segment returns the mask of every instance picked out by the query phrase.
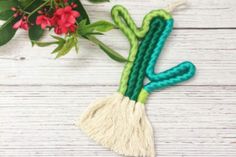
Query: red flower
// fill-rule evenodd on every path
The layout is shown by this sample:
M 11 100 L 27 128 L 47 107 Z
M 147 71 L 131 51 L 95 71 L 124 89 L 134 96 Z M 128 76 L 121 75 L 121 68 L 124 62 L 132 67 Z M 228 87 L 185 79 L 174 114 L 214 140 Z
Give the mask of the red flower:
M 37 17 L 36 22 L 37 25 L 41 25 L 41 28 L 44 29 L 48 26 L 51 26 L 50 18 L 48 18 L 48 17 L 44 15 L 41 15 Z
M 29 26 L 27 22 L 24 18 L 21 18 L 20 20 L 13 25 L 13 29 L 17 29 L 21 28 L 25 30 L 28 30 L 29 28 Z
M 60 26 L 55 27 L 54 31 L 56 32 L 54 33 L 61 35 L 61 34 L 65 34 L 69 32 L 75 32 L 76 29 L 76 25 L 72 25 L 69 27 L 58 27 Z
M 71 6 L 67 6 L 64 8 L 60 8 L 55 11 L 54 15 L 51 20 L 51 24 L 55 27 L 55 33 L 60 34 L 67 34 L 69 32 L 74 32 L 76 27 L 76 17 L 77 19 L 80 15 L 80 13 L 76 11 L 73 10 Z

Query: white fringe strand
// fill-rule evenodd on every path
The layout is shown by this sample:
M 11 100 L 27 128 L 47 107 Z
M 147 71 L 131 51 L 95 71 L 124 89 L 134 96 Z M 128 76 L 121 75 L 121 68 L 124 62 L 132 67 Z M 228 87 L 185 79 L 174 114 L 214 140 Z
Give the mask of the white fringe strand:
M 124 96 L 119 93 L 117 93 L 109 97 L 96 101 L 90 105 L 88 109 L 82 116 L 78 124 L 78 126 L 94 140 L 104 146 L 109 148 L 114 151 L 118 153 L 126 156 L 147 157 L 155 157 L 154 143 L 153 138 L 153 130 L 151 125 L 147 117 L 145 111 L 145 105 L 131 100 L 127 97 Z

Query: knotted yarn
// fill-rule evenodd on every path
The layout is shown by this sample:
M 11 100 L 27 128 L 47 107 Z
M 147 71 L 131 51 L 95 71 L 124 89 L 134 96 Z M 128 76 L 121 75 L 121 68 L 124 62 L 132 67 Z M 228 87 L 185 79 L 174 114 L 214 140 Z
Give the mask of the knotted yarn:
M 176 66 L 162 72 L 156 72 L 155 68 L 161 52 L 168 37 L 173 29 L 174 21 L 170 13 L 166 10 L 162 9 L 152 11 L 145 16 L 143 21 L 141 27 L 137 27 L 134 21 L 129 14 L 126 8 L 120 5 L 117 5 L 112 8 L 111 14 L 114 22 L 127 38 L 130 44 L 129 57 L 121 76 L 120 85 L 117 93 L 92 103 L 86 112 L 82 115 L 78 125 L 87 135 L 100 144 L 118 153 L 126 156 L 147 157 L 155 157 L 155 148 L 153 134 L 153 130 L 145 111 L 145 104 L 150 94 L 156 90 L 160 91 L 162 89 L 188 80 L 194 76 L 196 69 L 194 65 L 191 62 L 187 61 L 181 63 Z M 169 7 L 170 11 L 175 6 L 179 5 L 181 3 L 177 3 L 174 5 Z M 145 78 L 150 82 L 146 83 Z

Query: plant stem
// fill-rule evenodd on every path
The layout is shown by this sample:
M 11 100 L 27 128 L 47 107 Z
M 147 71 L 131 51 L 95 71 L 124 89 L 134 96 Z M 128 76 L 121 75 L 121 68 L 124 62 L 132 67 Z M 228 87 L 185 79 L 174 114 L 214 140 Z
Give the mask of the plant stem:
M 40 9 L 50 2 L 52 0 L 46 0 L 48 1 L 44 1 L 46 2 L 44 3 L 37 8 L 28 15 L 28 19 L 29 18 Z
M 94 36 L 92 35 L 84 35 L 83 37 L 90 41 L 94 43 L 102 49 L 108 56 L 114 60 L 118 61 L 119 62 L 127 62 L 128 60 L 124 57 L 114 50 L 112 49 L 101 41 Z
M 26 9 L 33 4 L 36 0 L 32 0 L 27 6 L 22 9 L 24 10 Z
M 13 19 L 14 21 L 14 17 L 13 16 L 9 18 L 0 28 L 0 30 L 1 30 L 7 26 L 10 22 L 12 22 Z
M 89 40 L 98 45 L 102 44 L 104 44 L 100 41 L 95 37 L 90 35 L 86 35 L 85 38 Z

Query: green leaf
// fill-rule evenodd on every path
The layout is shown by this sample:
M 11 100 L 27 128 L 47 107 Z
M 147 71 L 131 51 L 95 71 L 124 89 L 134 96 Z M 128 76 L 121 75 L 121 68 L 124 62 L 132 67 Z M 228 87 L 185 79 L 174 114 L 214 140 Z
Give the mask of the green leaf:
M 58 42 L 42 42 L 36 41 L 32 41 L 33 46 L 36 45 L 40 47 L 46 47 L 52 45 L 58 44 Z
M 32 1 L 27 3 L 29 4 L 26 4 L 22 5 L 22 7 L 25 11 L 30 12 L 32 12 L 44 3 L 46 2 L 42 0 L 30 0 Z
M 91 2 L 96 3 L 105 2 L 109 2 L 109 0 L 88 0 Z
M 125 58 L 121 55 L 115 51 L 105 45 L 102 44 L 98 46 L 111 58 L 116 61 L 121 62 L 127 62 L 127 59 Z
M 0 12 L 8 10 L 12 9 L 10 8 L 12 7 L 17 7 L 18 5 L 18 1 L 16 0 L 0 0 Z
M 8 10 L 0 12 L 0 20 L 7 20 L 11 17 L 13 16 L 14 12 L 11 10 Z
M 58 36 L 51 35 L 51 37 L 52 37 L 57 40 L 61 43 L 65 43 L 66 40 Z
M 66 41 L 66 40 L 62 38 L 57 36 L 51 35 L 54 39 L 58 40 L 58 45 L 56 49 L 53 49 L 55 50 L 51 53 L 53 54 L 58 52 L 61 51 Z
M 29 36 L 30 40 L 35 40 L 35 41 L 40 39 L 42 36 L 44 32 L 43 28 L 42 30 L 40 26 L 35 25 L 31 27 L 30 26 L 29 32 Z
M 18 0 L 21 6 L 24 8 L 32 2 L 32 0 Z
M 57 53 L 58 53 L 58 55 L 60 58 L 59 53 L 61 56 L 67 53 L 66 51 L 67 49 L 65 51 L 65 46 L 68 46 L 68 41 L 70 40 L 66 41 L 66 40 L 62 38 L 57 36 L 51 35 L 55 40 L 56 38 L 56 41 L 48 42 L 33 41 L 35 40 L 32 41 L 33 46 L 36 45 L 40 47 L 46 47 L 52 45 L 57 45 L 57 46 L 52 53 L 52 54 Z M 69 49 L 70 51 L 70 48 Z
M 35 22 L 37 18 L 38 14 L 39 13 L 36 13 L 34 14 L 28 19 L 30 23 L 34 23 L 35 25 L 31 26 L 29 30 L 29 35 L 28 33 L 30 40 L 35 40 L 35 41 L 40 39 L 43 35 L 45 31 L 41 28 L 41 27 L 35 24 L 36 22 Z
M 84 37 L 86 38 L 99 46 L 109 57 L 116 61 L 121 62 L 127 62 L 128 60 L 117 52 L 112 49 L 103 43 L 93 36 L 88 35 Z
M 79 52 L 79 44 L 77 42 L 75 45 L 75 50 L 78 55 Z
M 56 49 L 53 49 L 55 50 L 51 53 L 53 54 L 58 52 L 63 48 L 64 44 L 65 43 L 61 44 L 63 43 L 59 43 Z
M 79 1 L 81 0 L 69 0 L 69 3 L 74 2 L 76 4 L 77 4 L 78 7 L 74 9 L 80 13 L 80 17 L 78 19 L 77 17 L 77 22 L 80 23 L 80 21 L 84 20 L 84 19 L 88 20 L 86 21 L 88 25 L 90 22 L 89 16 L 88 15 L 81 2 Z
M 68 39 L 64 45 L 58 53 L 56 57 L 56 58 L 60 58 L 60 57 L 64 56 L 69 53 L 71 49 L 76 45 L 74 44 L 78 44 L 75 42 L 75 38 L 73 37 L 69 39 Z
M 113 24 L 107 21 L 98 21 L 94 23 L 93 23 L 87 26 L 90 28 L 99 32 L 106 32 L 111 30 L 117 27 Z
M 87 35 L 105 35 L 103 33 L 97 32 L 92 32 L 90 33 L 85 34 Z
M 15 21 L 13 18 L 10 18 L 8 21 L 3 24 L 0 28 L 0 46 L 1 46 L 9 42 L 14 36 L 16 32 L 17 31 L 12 28 L 12 27 Z
M 81 36 L 95 33 L 96 34 L 102 32 L 106 32 L 111 30 L 112 29 L 116 28 L 117 27 L 113 24 L 107 21 L 98 21 L 96 22 L 88 25 L 84 25 L 84 23 L 80 23 L 79 25 L 78 34 L 82 35 Z M 97 32 L 94 32 L 95 31 Z
M 79 22 L 79 27 L 81 28 L 85 28 L 87 24 L 87 19 L 84 19 Z

